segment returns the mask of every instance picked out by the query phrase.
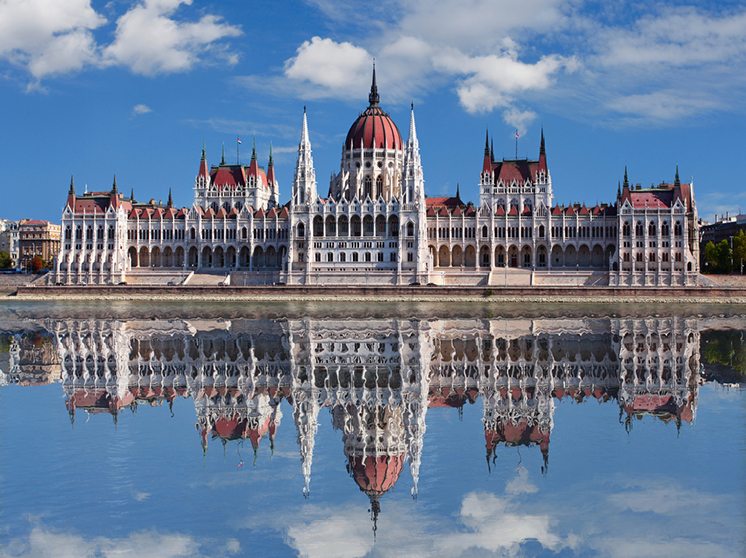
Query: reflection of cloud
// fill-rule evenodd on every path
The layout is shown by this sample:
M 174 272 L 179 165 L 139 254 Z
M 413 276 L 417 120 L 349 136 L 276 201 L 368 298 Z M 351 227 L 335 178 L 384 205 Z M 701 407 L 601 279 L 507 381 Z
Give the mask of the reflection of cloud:
M 527 552 L 530 545 L 533 554 L 593 555 L 613 558 L 686 555 L 711 556 L 738 556 L 744 547 L 730 540 L 743 521 L 743 511 L 735 505 L 737 497 L 687 488 L 667 479 L 654 478 L 645 481 L 609 478 L 605 483 L 591 478 L 593 489 L 588 486 L 589 479 L 559 487 L 559 491 L 539 494 L 539 488 L 531 482 L 527 469 L 520 467 L 515 477 L 507 480 L 504 495 L 473 491 L 466 494 L 454 516 L 427 513 L 418 503 L 392 499 L 385 503 L 378 519 L 378 531 L 374 540 L 370 518 L 363 505 L 348 504 L 333 506 L 305 505 L 281 525 L 276 524 L 276 517 L 252 517 L 243 523 L 253 529 L 277 529 L 285 532 L 288 545 L 301 556 L 312 558 L 332 556 L 427 556 L 436 555 L 453 557 L 480 556 L 519 556 Z
M 534 493 L 538 491 L 538 488 L 528 480 L 528 471 L 524 466 L 519 466 L 516 477 L 510 480 L 506 484 L 506 493 L 513 495 Z
M 91 558 L 136 557 L 146 555 L 152 558 L 200 558 L 204 556 L 228 556 L 240 552 L 240 545 L 236 539 L 228 539 L 221 544 L 214 541 L 207 543 L 201 543 L 189 535 L 161 533 L 154 531 L 144 531 L 134 532 L 122 538 L 110 538 L 102 537 L 90 538 L 75 534 L 55 532 L 39 526 L 32 528 L 27 538 L 10 540 L 6 545 L 0 545 L 0 558 L 12 557 L 21 558 Z
M 378 556 L 470 556 L 476 553 L 489 556 L 516 556 L 521 554 L 522 546 L 527 540 L 537 543 L 547 550 L 555 552 L 576 547 L 576 537 L 572 534 L 564 536 L 559 534 L 558 521 L 549 514 L 520 511 L 521 503 L 513 499 L 513 495 L 533 493 L 539 490 L 528 479 L 528 471 L 522 467 L 515 478 L 508 481 L 505 498 L 493 494 L 473 492 L 465 496 L 455 521 L 445 524 L 430 517 L 413 513 L 412 504 L 392 501 L 378 518 L 378 533 L 374 543 L 370 518 L 354 506 L 334 507 L 308 506 L 287 526 L 287 540 L 298 554 L 306 557 L 365 556 L 371 554 Z M 258 526 L 251 520 L 253 529 Z
M 134 495 L 134 499 L 139 502 L 143 502 L 147 500 L 150 496 L 150 493 L 146 492 L 136 492 Z

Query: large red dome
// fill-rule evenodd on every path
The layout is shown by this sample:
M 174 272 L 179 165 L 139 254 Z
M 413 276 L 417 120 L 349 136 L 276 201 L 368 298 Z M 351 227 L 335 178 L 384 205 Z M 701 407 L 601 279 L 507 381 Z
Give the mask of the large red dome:
M 363 149 L 403 149 L 403 144 L 400 133 L 396 125 L 387 113 L 382 110 L 379 105 L 379 99 L 374 68 L 373 77 L 369 99 L 369 107 L 362 113 L 358 117 L 350 128 L 345 141 L 345 148 L 350 148 L 350 143 L 353 149 L 359 149 L 362 141 Z

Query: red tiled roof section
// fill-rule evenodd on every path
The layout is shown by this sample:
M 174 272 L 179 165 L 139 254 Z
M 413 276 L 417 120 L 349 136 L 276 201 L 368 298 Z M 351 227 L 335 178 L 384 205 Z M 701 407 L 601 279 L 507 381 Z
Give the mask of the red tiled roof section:
M 368 494 L 381 495 L 393 487 L 402 471 L 404 463 L 405 455 L 380 455 L 376 456 L 370 455 L 363 457 L 349 455 L 349 468 L 356 483 L 362 491 Z
M 360 149 L 361 141 L 364 149 L 379 148 L 402 150 L 403 143 L 399 130 L 389 115 L 377 106 L 371 106 L 358 116 L 350 128 L 345 140 L 344 148 Z
M 532 181 L 538 172 L 539 168 L 538 161 L 523 160 L 505 160 L 492 163 L 496 181 L 502 180 L 503 183 L 509 183 L 513 181 L 522 183 L 528 180 Z

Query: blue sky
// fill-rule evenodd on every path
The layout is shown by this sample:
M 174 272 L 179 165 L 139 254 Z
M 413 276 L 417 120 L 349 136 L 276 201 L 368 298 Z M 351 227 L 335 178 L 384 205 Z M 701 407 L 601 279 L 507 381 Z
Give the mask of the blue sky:
M 123 191 L 134 189 L 138 199 L 165 199 L 171 187 L 178 205 L 191 205 L 193 181 L 203 140 L 211 163 L 218 162 L 223 141 L 229 161 L 235 160 L 235 137 L 242 136 L 242 159 L 247 162 L 254 136 L 261 161 L 273 143 L 282 201 L 288 200 L 303 105 L 307 105 L 320 193 L 326 191 L 329 175 L 338 170 L 342 141 L 355 116 L 366 107 L 372 58 L 376 58 L 382 104 L 406 135 L 408 103 L 415 104 L 428 196 L 452 193 L 459 182 L 463 197 L 475 200 L 486 126 L 494 137 L 496 157 L 512 157 L 514 128 L 520 128 L 519 156 L 537 156 L 539 129 L 544 125 L 556 202 L 612 202 L 626 163 L 632 182 L 647 185 L 672 178 L 677 163 L 684 181 L 693 177 L 701 215 L 746 209 L 744 142 L 746 135 L 746 7 L 739 1 L 650 3 L 567 0 L 384 0 L 374 3 L 309 0 L 305 2 L 164 0 L 0 0 L 0 89 L 3 192 L 0 216 L 59 219 L 71 173 L 80 189 L 109 189 L 114 172 Z

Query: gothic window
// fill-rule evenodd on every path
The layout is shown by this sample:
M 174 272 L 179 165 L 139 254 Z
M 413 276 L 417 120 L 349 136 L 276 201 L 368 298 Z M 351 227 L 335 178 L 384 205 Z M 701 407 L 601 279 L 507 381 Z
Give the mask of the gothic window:
M 346 262 L 346 254 L 347 253 L 344 252 L 340 253 L 340 262 Z
M 327 255 L 327 261 L 329 262 L 333 262 L 333 253 L 331 252 L 330 251 Z
M 352 255 L 352 261 L 354 262 L 358 262 L 359 260 L 359 254 L 356 252 L 355 251 Z
M 298 237 L 303 238 L 305 233 L 305 228 L 303 223 L 299 223 L 297 227 L 297 233 Z
M 367 262 L 371 262 L 371 254 L 368 252 L 366 252 L 365 255 L 365 261 Z
M 383 179 L 381 175 L 379 175 L 376 179 L 376 190 L 375 197 L 378 198 L 383 195 Z
M 410 237 L 414 236 L 414 226 L 412 222 L 409 222 L 407 225 L 407 236 Z
M 372 196 L 372 180 L 370 176 L 366 176 L 364 179 L 364 187 L 363 198 L 367 198 Z
M 544 238 L 545 234 L 545 230 L 544 225 L 540 225 L 539 228 L 539 238 Z
M 488 234 L 488 229 L 486 225 L 485 224 L 482 228 L 482 234 L 481 232 L 482 238 L 487 238 Z
M 655 222 L 650 222 L 648 228 L 648 235 L 651 236 L 655 236 L 656 234 L 656 226 Z

